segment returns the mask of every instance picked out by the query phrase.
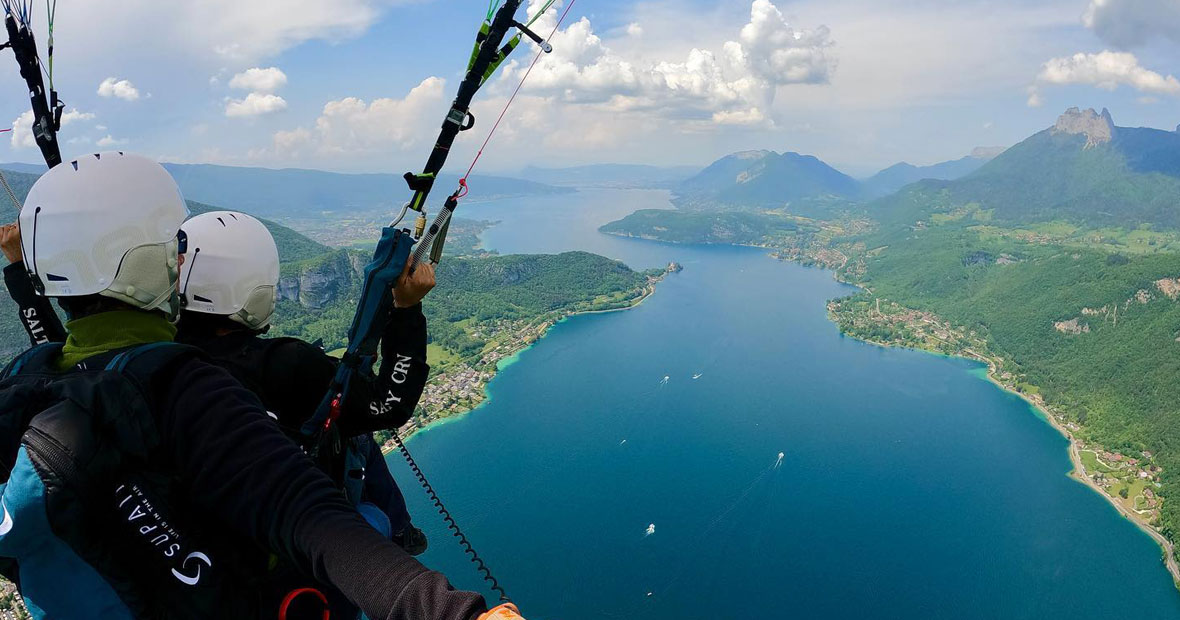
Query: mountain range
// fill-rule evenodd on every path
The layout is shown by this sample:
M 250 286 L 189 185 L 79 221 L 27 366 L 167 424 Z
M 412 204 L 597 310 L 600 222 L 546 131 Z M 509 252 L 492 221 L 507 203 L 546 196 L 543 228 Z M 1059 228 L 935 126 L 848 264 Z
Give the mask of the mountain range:
M 1097 111 L 1073 108 L 1063 113 L 1054 126 L 1032 135 L 967 176 L 952 181 L 921 181 L 868 206 L 868 210 L 883 218 L 909 224 L 930 213 L 971 206 L 998 223 L 1014 224 L 1061 221 L 1088 228 L 1153 226 L 1159 228 L 1180 229 L 1180 132 L 1116 126 L 1108 110 Z
M 353 213 L 377 211 L 392 212 L 411 196 L 400 174 L 350 174 L 302 169 L 275 169 L 199 164 L 163 163 L 164 167 L 173 175 L 186 198 L 203 203 L 217 205 L 221 208 L 241 211 L 262 217 L 285 218 L 318 216 L 326 212 L 348 212 Z M 472 198 L 486 199 L 513 196 L 559 194 L 574 190 L 531 181 L 504 177 L 473 175 L 469 182 Z M 0 163 L 0 169 L 39 175 L 45 170 L 45 166 L 19 163 Z M 436 183 L 440 203 L 444 193 L 457 186 L 458 176 L 443 174 Z
M 971 205 L 1004 223 L 1044 222 L 1059 220 L 1086 227 L 1146 225 L 1180 230 L 1180 131 L 1116 126 L 1109 111 L 1071 109 L 1062 114 L 1054 125 L 1007 149 L 980 149 L 961 159 L 920 167 L 901 162 L 863 180 L 854 179 L 813 156 L 769 151 L 746 151 L 725 156 L 677 186 L 678 205 L 687 210 L 722 208 L 779 209 L 807 217 L 829 218 L 853 210 L 888 221 L 894 218 L 912 223 L 926 213 Z
M 893 165 L 866 179 L 855 179 L 813 156 L 790 152 L 779 153 L 767 150 L 738 152 L 721 158 L 675 187 L 680 205 L 688 209 L 722 207 L 787 208 L 790 212 L 811 216 L 830 215 L 833 208 L 850 208 L 853 203 L 864 202 L 894 193 L 905 186 L 924 179 L 951 180 L 969 175 L 984 165 L 1002 149 L 980 148 L 960 159 L 924 166 L 917 166 L 904 162 Z

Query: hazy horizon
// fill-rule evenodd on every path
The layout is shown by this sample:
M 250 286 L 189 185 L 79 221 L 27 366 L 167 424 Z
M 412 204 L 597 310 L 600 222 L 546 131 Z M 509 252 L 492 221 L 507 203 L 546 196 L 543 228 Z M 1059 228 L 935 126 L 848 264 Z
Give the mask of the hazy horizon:
M 924 1 L 741 0 L 625 3 L 611 0 L 576 4 L 536 69 L 481 167 L 498 175 L 533 165 L 557 167 L 613 162 L 702 166 L 733 151 L 756 149 L 809 153 L 857 177 L 902 161 L 922 165 L 961 158 L 978 146 L 1009 146 L 1050 125 L 1065 108 L 1110 108 L 1118 125 L 1172 130 L 1179 122 L 1180 4 L 1166 0 Z M 152 5 L 122 0 L 62 7 L 56 18 L 55 84 L 68 106 L 61 137 L 66 154 L 118 148 L 174 162 L 361 172 L 395 172 L 419 167 L 459 77 L 484 6 L 474 2 L 351 0 L 336 4 L 268 0 L 243 5 L 222 0 Z M 536 49 L 527 42 L 473 106 L 480 123 L 455 146 L 457 159 L 469 158 Z M 11 90 L 0 106 L 14 130 L 0 145 L 0 161 L 36 161 L 22 87 L 13 62 L 0 63 L 0 79 Z M 553 11 L 536 24 L 540 33 L 553 29 Z M 44 16 L 34 16 L 34 29 L 44 42 Z

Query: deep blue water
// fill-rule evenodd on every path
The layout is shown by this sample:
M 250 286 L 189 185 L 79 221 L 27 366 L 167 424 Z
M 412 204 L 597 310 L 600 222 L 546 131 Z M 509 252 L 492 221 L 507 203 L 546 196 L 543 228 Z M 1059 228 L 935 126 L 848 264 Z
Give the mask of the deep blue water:
M 1180 597 L 1160 564 L 1158 547 L 1097 495 L 1068 477 L 1067 442 L 1017 398 L 982 380 L 978 364 L 909 351 L 883 349 L 842 337 L 825 316 L 825 301 L 852 291 L 823 271 L 772 260 L 756 249 L 670 245 L 602 236 L 594 228 L 638 208 L 668 207 L 662 192 L 595 191 L 562 198 L 473 205 L 463 215 L 503 221 L 484 235 L 485 246 L 505 253 L 586 248 L 644 268 L 677 259 L 686 269 L 662 282 L 653 298 L 631 311 L 576 317 L 559 325 L 491 382 L 491 400 L 472 414 L 415 436 L 410 447 L 459 522 L 529 619 L 972 618 L 1180 617 Z M 432 544 L 423 562 L 447 573 L 458 587 L 486 590 L 394 453 L 389 460 Z

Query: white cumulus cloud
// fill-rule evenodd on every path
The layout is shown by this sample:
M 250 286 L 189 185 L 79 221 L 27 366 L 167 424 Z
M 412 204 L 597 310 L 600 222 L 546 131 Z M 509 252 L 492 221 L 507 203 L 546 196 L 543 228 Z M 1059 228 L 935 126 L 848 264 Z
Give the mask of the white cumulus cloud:
M 36 148 L 36 143 L 32 131 L 33 115 L 32 111 L 26 111 L 13 121 L 11 136 L 11 145 L 14 149 L 27 148 Z M 63 128 L 81 121 L 95 119 L 95 114 L 72 109 L 63 113 L 61 123 Z
M 357 155 L 387 149 L 392 146 L 403 148 L 418 144 L 430 135 L 437 133 L 437 119 L 445 111 L 444 80 L 437 77 L 429 77 L 410 90 L 403 99 L 380 98 L 367 102 L 354 96 L 327 102 L 313 127 L 303 127 L 277 132 L 273 138 L 276 154 L 292 157 L 298 154 L 314 154 L 323 155 L 344 154 Z
M 594 31 L 591 22 L 585 17 L 556 33 L 552 40 L 555 51 L 544 57 L 531 74 L 526 89 L 531 94 L 560 99 L 565 102 L 598 105 L 615 111 L 656 110 L 665 118 L 696 120 L 717 124 L 762 124 L 770 121 L 770 110 L 778 87 L 793 84 L 818 84 L 827 83 L 835 66 L 829 29 L 823 26 L 812 29 L 795 29 L 770 0 L 753 0 L 748 23 L 741 28 L 735 40 L 726 41 L 719 50 L 692 48 L 685 57 L 642 61 L 625 59 L 611 50 Z M 503 81 L 514 84 L 527 69 L 527 63 L 517 60 L 505 67 Z M 537 23 L 538 32 L 549 32 L 557 18 L 550 12 Z M 642 26 L 632 23 L 626 30 L 634 36 L 642 33 Z
M 1070 84 L 1087 84 L 1108 90 L 1114 90 L 1121 85 L 1127 85 L 1141 92 L 1160 93 L 1180 93 L 1180 82 L 1172 75 L 1164 75 L 1141 66 L 1133 53 L 1105 51 L 1095 54 L 1079 53 L 1069 57 L 1055 58 L 1047 61 L 1038 77 L 1038 81 L 1045 84 L 1063 85 Z
M 1051 59 L 1044 64 L 1033 85 L 1029 87 L 1028 106 L 1037 108 L 1044 103 L 1041 90 L 1043 86 L 1088 85 L 1111 91 L 1121 86 L 1128 86 L 1140 92 L 1154 94 L 1180 94 L 1180 80 L 1171 74 L 1165 75 L 1142 67 L 1134 54 L 1127 52 L 1115 52 L 1107 50 L 1097 53 L 1080 53 L 1070 56 Z
M 1180 1 L 1174 0 L 1091 0 L 1083 16 L 1083 23 L 1105 41 L 1120 48 L 1129 48 L 1139 46 L 1157 37 L 1165 38 L 1180 43 Z
M 228 84 L 232 88 L 259 93 L 273 93 L 286 84 L 288 80 L 286 74 L 276 67 L 262 68 L 255 67 L 234 75 Z
M 251 117 L 269 114 L 287 109 L 287 102 L 279 95 L 251 92 L 243 99 L 231 99 L 226 103 L 225 113 L 226 117 Z
M 128 80 L 112 77 L 108 77 L 101 82 L 97 90 L 97 94 L 102 97 L 113 97 L 128 101 L 134 101 L 140 98 L 139 90 Z

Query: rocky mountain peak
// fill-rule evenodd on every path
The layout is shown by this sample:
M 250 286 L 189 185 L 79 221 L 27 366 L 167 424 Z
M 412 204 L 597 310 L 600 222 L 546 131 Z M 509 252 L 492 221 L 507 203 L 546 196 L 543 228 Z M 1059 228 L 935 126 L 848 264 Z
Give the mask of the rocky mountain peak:
M 1060 116 L 1052 130 L 1056 134 L 1084 135 L 1088 138 L 1084 148 L 1091 148 L 1111 141 L 1115 128 L 1110 112 L 1105 107 L 1100 114 L 1091 108 L 1083 111 L 1076 107 L 1072 107 Z

